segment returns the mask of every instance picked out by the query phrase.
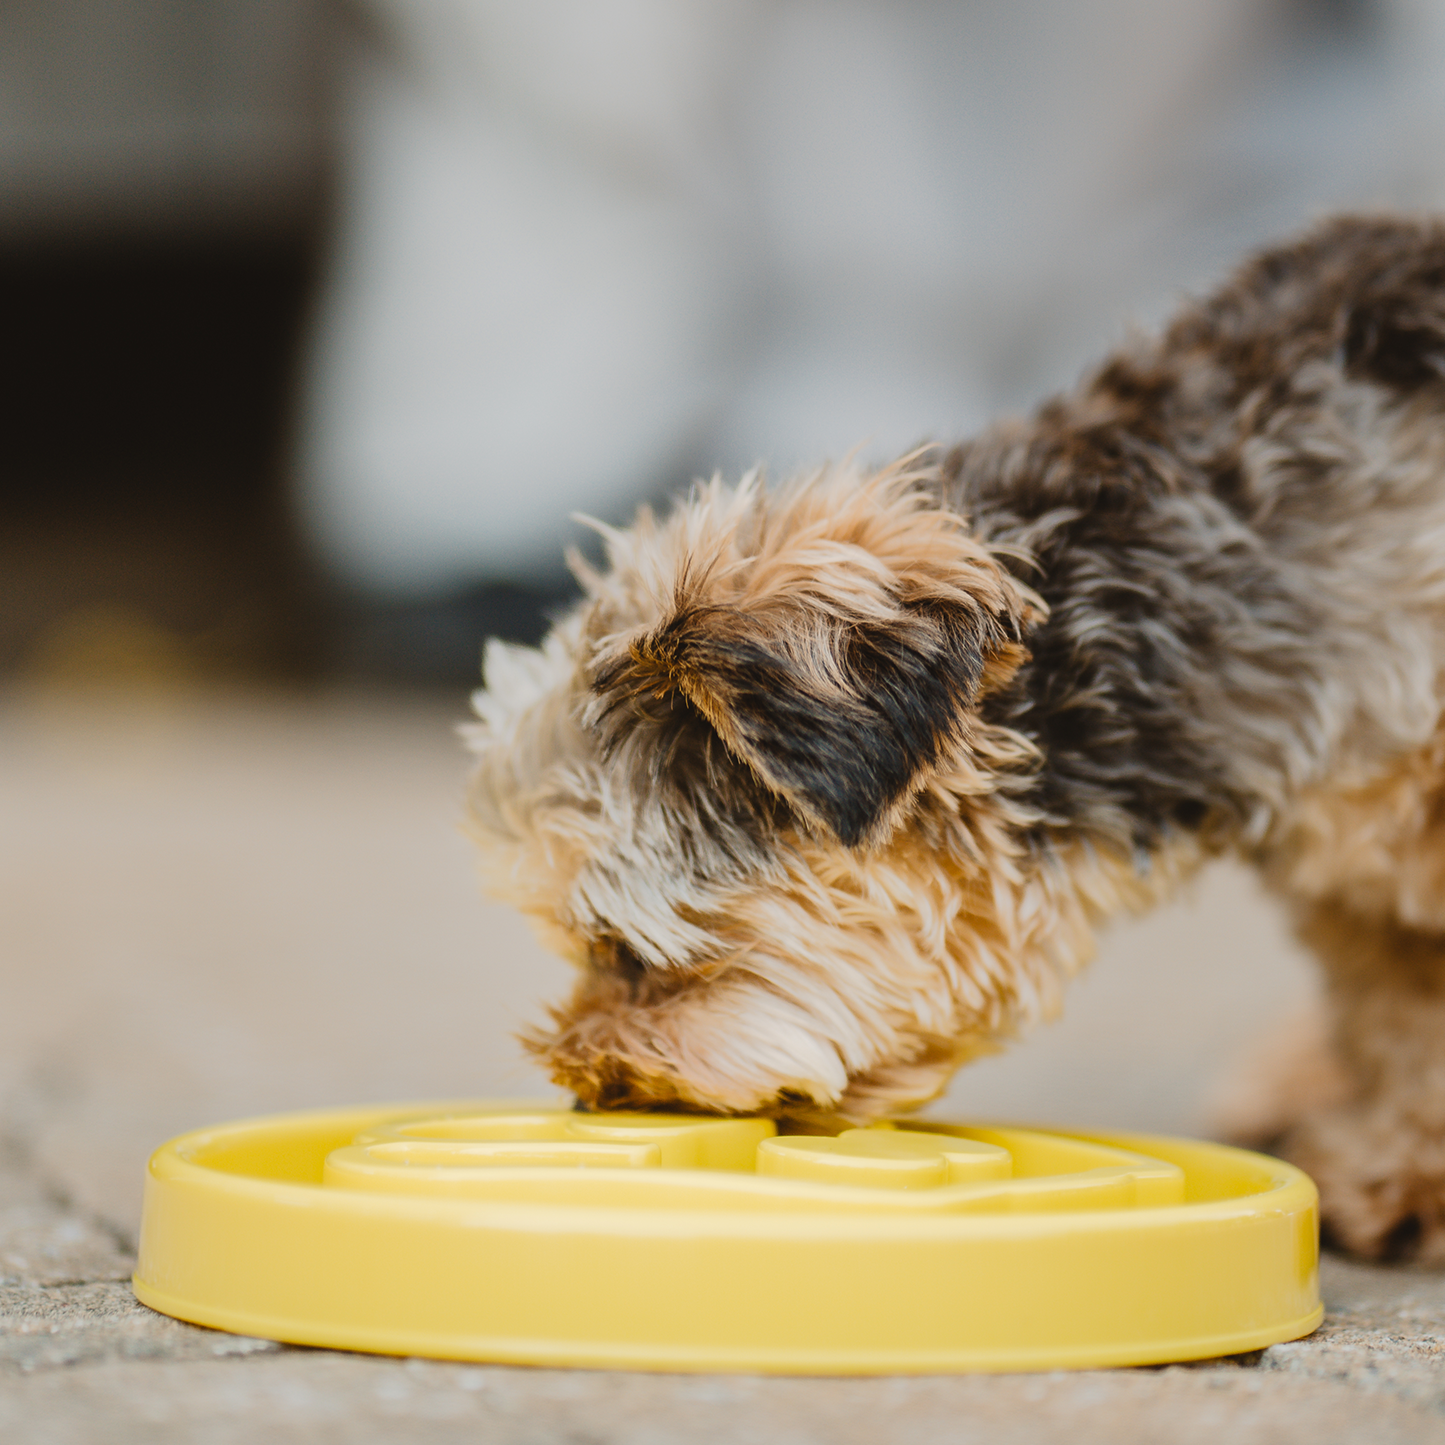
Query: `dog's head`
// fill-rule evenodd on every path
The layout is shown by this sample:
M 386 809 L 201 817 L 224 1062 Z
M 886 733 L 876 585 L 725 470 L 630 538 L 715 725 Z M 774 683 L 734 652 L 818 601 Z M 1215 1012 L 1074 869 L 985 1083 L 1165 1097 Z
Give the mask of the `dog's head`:
M 584 1102 L 605 1107 L 663 1105 L 733 1111 L 845 1106 L 858 1113 L 935 1093 L 974 1034 L 1001 1026 L 1015 1000 L 989 871 L 1009 849 L 995 779 L 1029 761 L 1025 742 L 979 719 L 978 701 L 1017 670 L 1038 605 L 930 492 L 927 473 L 905 463 L 868 478 L 845 469 L 818 475 L 769 495 L 756 480 L 701 487 L 662 523 L 644 511 L 630 532 L 604 532 L 610 566 L 601 574 L 574 561 L 588 597 L 536 650 L 490 644 L 471 742 L 478 756 L 470 797 L 471 826 L 490 860 L 493 887 L 536 918 L 547 940 L 579 964 L 581 980 L 550 1031 L 528 1041 Z

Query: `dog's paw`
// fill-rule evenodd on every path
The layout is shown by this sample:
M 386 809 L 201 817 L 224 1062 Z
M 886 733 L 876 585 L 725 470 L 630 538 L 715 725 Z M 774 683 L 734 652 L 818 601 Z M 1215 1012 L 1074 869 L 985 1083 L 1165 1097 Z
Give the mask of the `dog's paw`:
M 1377 1105 L 1328 1112 L 1298 1125 L 1287 1135 L 1280 1153 L 1310 1173 L 1321 1193 L 1322 1234 L 1327 1244 L 1371 1260 L 1410 1260 L 1433 1265 L 1445 1264 L 1445 1126 L 1426 1124 L 1402 1112 Z

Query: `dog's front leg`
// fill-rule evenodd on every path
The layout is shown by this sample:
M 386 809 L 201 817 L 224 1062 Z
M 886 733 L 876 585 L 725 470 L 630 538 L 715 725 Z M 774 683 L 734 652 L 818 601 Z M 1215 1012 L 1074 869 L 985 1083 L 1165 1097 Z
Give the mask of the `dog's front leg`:
M 1445 1263 L 1445 933 L 1417 931 L 1390 917 L 1357 912 L 1336 900 L 1311 904 L 1300 912 L 1300 934 L 1322 960 L 1328 985 L 1333 1047 L 1351 1088 L 1347 1101 L 1300 1121 L 1285 1137 L 1282 1152 L 1313 1175 L 1320 1188 L 1325 1232 L 1336 1244 L 1363 1256 Z

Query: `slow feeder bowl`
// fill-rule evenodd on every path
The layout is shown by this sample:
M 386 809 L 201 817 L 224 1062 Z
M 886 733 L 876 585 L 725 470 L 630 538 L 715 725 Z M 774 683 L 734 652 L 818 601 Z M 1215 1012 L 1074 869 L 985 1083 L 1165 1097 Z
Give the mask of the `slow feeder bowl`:
M 312 1112 L 240 1122 L 187 1134 L 158 1149 L 149 1164 L 135 1293 L 145 1305 L 193 1323 L 300 1344 L 471 1360 L 574 1367 L 829 1374 L 1034 1370 L 1156 1363 L 1238 1353 L 1306 1335 L 1319 1323 L 1316 1189 L 1302 1172 L 1280 1161 L 1224 1146 L 1148 1136 L 1106 1136 L 904 1120 L 829 1137 L 777 1136 L 772 1121 L 663 1114 L 577 1114 L 554 1104 L 458 1103 Z

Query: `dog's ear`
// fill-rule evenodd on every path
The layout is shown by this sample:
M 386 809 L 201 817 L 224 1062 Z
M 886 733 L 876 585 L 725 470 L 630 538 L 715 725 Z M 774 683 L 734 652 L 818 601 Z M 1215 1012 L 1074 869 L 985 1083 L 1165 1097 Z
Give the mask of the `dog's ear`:
M 970 710 L 982 694 L 1003 684 L 1027 656 L 1023 633 L 1038 611 L 1029 595 L 968 535 L 962 521 L 908 488 L 882 486 L 863 499 L 883 515 L 861 526 L 856 497 L 847 499 L 855 515 L 798 525 L 796 497 L 760 527 L 760 554 L 729 566 L 725 576 L 682 577 L 667 616 L 601 662 L 593 683 L 606 712 L 647 697 L 682 699 L 704 717 L 730 751 L 807 820 L 851 847 L 884 835 L 898 806 L 924 784 L 948 751 L 966 737 Z

